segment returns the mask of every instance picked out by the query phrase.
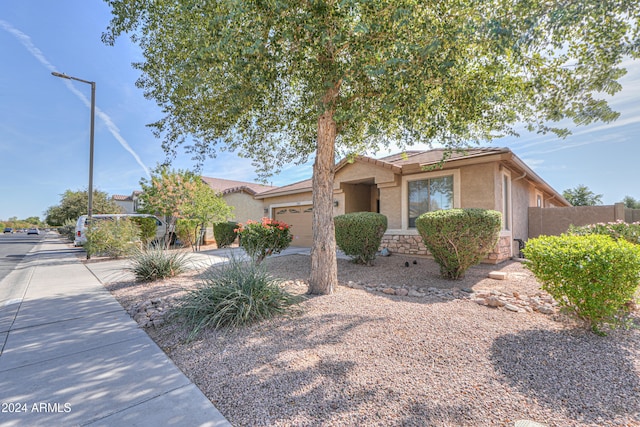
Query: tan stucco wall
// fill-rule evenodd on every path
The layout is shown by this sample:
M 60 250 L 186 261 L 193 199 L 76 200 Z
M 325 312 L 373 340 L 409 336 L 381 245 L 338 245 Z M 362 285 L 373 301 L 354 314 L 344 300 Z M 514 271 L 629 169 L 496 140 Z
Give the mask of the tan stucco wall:
M 380 213 L 387 217 L 388 229 L 401 229 L 402 225 L 401 211 L 400 207 L 402 202 L 401 195 L 401 186 L 389 187 L 380 188 Z
M 234 207 L 231 220 L 238 222 L 245 222 L 249 219 L 259 221 L 264 215 L 263 201 L 254 199 L 253 196 L 243 192 L 239 193 L 232 193 L 224 195 L 223 198 L 228 205 Z
M 529 206 L 535 206 L 535 187 L 531 186 L 525 179 L 514 179 L 512 175 L 511 187 L 512 185 L 512 234 L 513 238 L 521 239 L 526 241 L 528 237 L 528 210 Z
M 345 212 L 349 213 L 354 212 L 374 211 L 376 209 L 372 209 L 372 194 L 375 189 L 376 193 L 378 188 L 374 185 L 362 184 L 348 184 L 342 183 L 341 187 L 344 192 L 345 206 Z
M 493 164 L 480 164 L 478 165 L 473 165 L 460 168 L 460 178 L 461 182 L 460 186 L 461 208 L 470 208 L 493 209 L 497 209 L 495 196 L 497 167 Z
M 391 170 L 380 167 L 370 163 L 355 161 L 354 163 L 346 165 L 336 172 L 334 183 L 334 188 L 339 189 L 341 183 L 357 182 L 373 178 L 374 183 L 379 184 L 389 182 L 393 182 L 395 178 L 395 174 Z

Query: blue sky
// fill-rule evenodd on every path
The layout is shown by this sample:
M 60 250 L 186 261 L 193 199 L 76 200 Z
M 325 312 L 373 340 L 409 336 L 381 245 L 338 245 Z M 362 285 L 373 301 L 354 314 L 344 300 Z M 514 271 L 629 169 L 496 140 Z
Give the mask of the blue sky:
M 53 77 L 50 72 L 56 71 L 96 83 L 96 102 L 94 188 L 113 194 L 129 194 L 139 187 L 139 180 L 165 158 L 161 145 L 146 125 L 162 117 L 161 110 L 134 85 L 139 73 L 130 64 L 142 59 L 138 48 L 126 38 L 120 38 L 114 47 L 104 45 L 99 38 L 111 19 L 108 6 L 102 0 L 1 0 L 0 5 L 0 189 L 0 218 L 39 216 L 50 206 L 58 204 L 63 191 L 87 189 L 88 178 L 90 97 L 90 85 Z M 563 140 L 555 137 L 524 133 L 518 138 L 507 138 L 492 142 L 491 146 L 509 147 L 555 189 L 561 191 L 583 184 L 602 197 L 605 204 L 615 203 L 627 195 L 640 199 L 637 170 L 640 160 L 640 62 L 627 63 L 628 74 L 621 81 L 624 87 L 609 103 L 623 115 L 615 122 L 607 125 L 600 123 L 575 129 L 573 135 Z M 256 175 L 249 161 L 227 152 L 217 158 L 208 160 L 202 168 L 202 175 L 254 182 Z M 311 176 L 310 166 L 291 166 L 270 180 L 275 185 L 285 185 Z M 172 166 L 184 169 L 192 168 L 193 164 L 188 155 L 180 155 Z

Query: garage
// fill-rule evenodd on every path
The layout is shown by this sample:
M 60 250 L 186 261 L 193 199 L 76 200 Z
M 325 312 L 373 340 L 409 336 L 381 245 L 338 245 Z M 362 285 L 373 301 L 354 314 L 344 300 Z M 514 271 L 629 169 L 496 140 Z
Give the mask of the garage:
M 303 205 L 301 206 L 287 206 L 279 207 L 274 209 L 274 219 L 290 225 L 293 236 L 291 246 L 311 247 L 313 238 L 312 227 L 312 205 Z

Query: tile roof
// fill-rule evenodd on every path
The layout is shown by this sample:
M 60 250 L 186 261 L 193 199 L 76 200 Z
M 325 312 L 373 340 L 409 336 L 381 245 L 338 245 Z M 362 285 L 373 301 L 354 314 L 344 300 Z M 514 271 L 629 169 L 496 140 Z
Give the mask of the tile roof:
M 255 183 L 208 177 L 202 176 L 201 179 L 213 189 L 223 194 L 227 194 L 241 192 L 246 192 L 252 195 L 254 195 L 277 188 L 277 187 Z

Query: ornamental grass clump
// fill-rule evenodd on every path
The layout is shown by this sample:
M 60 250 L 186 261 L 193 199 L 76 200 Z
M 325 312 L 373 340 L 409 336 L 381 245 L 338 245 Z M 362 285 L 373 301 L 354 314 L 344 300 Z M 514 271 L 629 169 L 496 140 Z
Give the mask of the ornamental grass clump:
M 290 246 L 293 237 L 290 231 L 290 226 L 286 223 L 265 217 L 259 222 L 250 220 L 245 224 L 238 224 L 237 232 L 240 237 L 240 245 L 251 258 L 258 264 L 268 256 L 274 254 L 278 253 Z
M 635 302 L 635 298 L 640 282 L 640 246 L 632 244 L 623 239 L 616 240 L 606 235 L 592 235 L 576 236 L 567 234 L 560 236 L 543 236 L 529 240 L 524 251 L 526 257 L 525 266 L 530 269 L 545 290 L 563 307 L 578 318 L 595 333 L 603 334 L 601 327 L 607 325 L 612 327 L 628 325 L 629 314 Z
M 190 331 L 188 340 L 194 339 L 202 330 L 211 327 L 217 329 L 228 327 L 234 328 L 252 324 L 280 315 L 293 314 L 293 306 L 301 301 L 302 297 L 293 295 L 283 288 L 282 281 L 269 275 L 264 266 L 251 262 L 246 262 L 233 258 L 227 263 L 213 268 L 206 273 L 203 281 L 197 288 L 190 291 L 181 298 L 171 312 L 171 318 L 181 319 Z
M 480 263 L 483 258 L 493 250 L 498 241 L 501 225 L 501 212 L 490 210 L 468 208 L 470 209 L 454 209 L 433 211 L 423 214 L 416 219 L 416 226 L 423 240 L 425 245 L 440 267 L 442 277 L 452 279 L 462 278 L 467 270 L 472 266 Z
M 126 269 L 133 273 L 137 281 L 152 281 L 176 276 L 185 272 L 189 269 L 190 263 L 187 252 L 173 250 L 169 250 L 154 246 L 150 246 L 134 252 L 130 260 L 130 266 Z
M 337 216 L 334 218 L 336 241 L 337 246 L 348 256 L 350 256 L 355 263 L 371 265 L 379 248 L 382 238 L 387 228 L 387 217 L 381 214 L 372 212 L 357 212 Z

